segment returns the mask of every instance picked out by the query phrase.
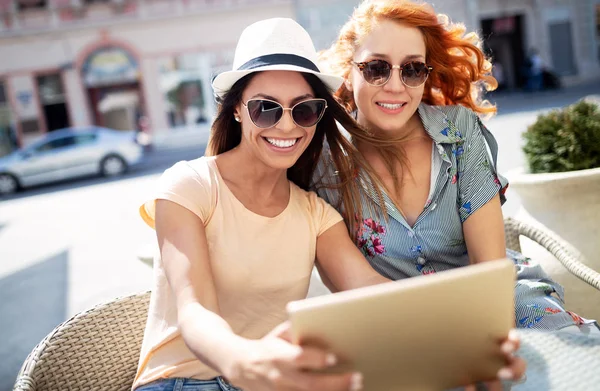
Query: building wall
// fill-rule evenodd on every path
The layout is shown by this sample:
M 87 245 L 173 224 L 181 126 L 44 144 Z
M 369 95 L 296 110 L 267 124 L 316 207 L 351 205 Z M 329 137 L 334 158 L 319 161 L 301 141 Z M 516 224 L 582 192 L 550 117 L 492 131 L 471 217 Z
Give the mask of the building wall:
M 576 71 L 572 74 L 567 74 L 562 77 L 563 84 L 568 85 L 580 84 L 600 77 L 600 64 L 598 53 L 599 39 L 596 29 L 596 4 L 600 3 L 599 0 L 446 0 L 438 0 L 432 2 L 437 12 L 446 14 L 454 21 L 463 22 L 470 31 L 481 31 L 480 20 L 498 18 L 511 15 L 523 15 L 523 39 L 522 46 L 525 53 L 531 48 L 537 48 L 545 63 L 552 69 L 555 64 L 565 59 L 553 58 L 550 26 L 556 23 L 565 22 L 570 22 L 572 40 L 565 45 L 570 46 Z M 568 53 L 567 48 L 559 53 Z
M 59 28 L 39 32 L 25 31 L 19 34 L 0 34 L 0 79 L 6 82 L 17 99 L 17 105 L 14 109 L 17 128 L 21 128 L 21 122 L 34 116 L 42 117 L 35 87 L 35 75 L 51 71 L 61 72 L 64 90 L 67 96 L 69 116 L 72 126 L 85 126 L 94 123 L 87 90 L 82 80 L 81 68 L 88 55 L 96 49 L 106 45 L 116 45 L 129 51 L 135 58 L 141 71 L 140 84 L 145 110 L 150 118 L 153 131 L 158 132 L 168 131 L 169 127 L 167 119 L 164 97 L 159 85 L 161 63 L 174 57 L 191 53 L 197 55 L 199 59 L 204 100 L 209 107 L 212 103 L 212 95 L 210 91 L 210 81 L 215 71 L 211 66 L 223 67 L 231 58 L 241 31 L 248 25 L 259 20 L 272 17 L 294 17 L 293 1 L 265 1 L 251 6 L 238 6 L 215 11 L 195 13 L 190 15 L 164 19 L 144 18 L 126 23 L 104 24 L 92 27 L 83 26 Z M 24 140 L 25 144 L 36 138 L 37 134 Z M 40 126 L 41 134 L 45 131 L 44 126 Z M 24 103 L 19 103 L 19 96 Z
M 459 22 L 464 24 L 470 32 L 478 29 L 478 20 L 472 19 L 476 12 L 471 12 L 474 0 L 434 0 L 430 2 L 437 13 L 447 15 L 454 22 Z
M 76 126 L 85 126 L 95 122 L 88 91 L 82 80 L 81 68 L 88 55 L 95 49 L 110 44 L 125 48 L 135 57 L 141 71 L 140 84 L 145 112 L 150 118 L 153 132 L 166 132 L 174 126 L 166 114 L 168 107 L 161 84 L 165 69 L 177 62 L 196 62 L 195 70 L 202 85 L 202 94 L 206 112 L 214 113 L 214 104 L 209 86 L 212 76 L 230 66 L 237 38 L 244 27 L 257 20 L 270 17 L 283 16 L 296 18 L 310 33 L 318 50 L 329 47 L 360 0 L 226 0 L 206 3 L 216 5 L 214 9 L 185 11 L 182 0 L 138 1 L 138 15 L 134 17 L 126 13 L 122 17 L 69 24 L 60 22 L 55 9 L 50 10 L 51 28 L 34 27 L 37 21 L 24 19 L 11 28 L 4 18 L 0 27 L 0 79 L 10 94 L 9 101 L 16 118 L 15 125 L 18 129 L 28 124 L 21 124 L 33 116 L 40 116 L 39 127 L 42 132 L 46 129 L 35 80 L 38 75 L 58 71 L 62 77 L 70 124 Z M 566 21 L 570 22 L 572 40 L 564 43 L 564 53 L 572 53 L 575 72 L 562 77 L 563 84 L 568 85 L 582 83 L 600 77 L 600 38 L 598 33 L 596 8 L 600 0 L 430 0 L 438 13 L 447 14 L 453 21 L 465 23 L 468 31 L 482 31 L 482 21 L 512 15 L 522 15 L 522 40 L 516 62 L 532 47 L 538 48 L 543 59 L 551 68 L 559 61 L 564 64 L 564 56 L 556 60 L 556 43 L 551 40 L 550 26 Z M 519 64 L 505 71 L 517 82 L 521 71 Z M 503 45 L 504 55 L 514 56 L 517 49 Z M 93 15 L 101 15 L 102 6 L 98 6 Z M 495 37 L 483 36 L 487 41 Z
M 337 39 L 340 29 L 349 19 L 355 7 L 359 5 L 362 1 L 354 0 L 330 0 L 326 1 L 318 0 L 297 0 L 296 5 L 296 12 L 298 22 L 305 27 L 313 39 L 316 49 L 320 50 L 328 48 Z
M 83 85 L 80 73 L 77 69 L 71 68 L 63 71 L 63 79 L 65 91 L 68 98 L 68 108 L 72 126 L 87 126 L 92 124 L 91 116 L 90 116 L 87 97 Z
M 600 1 L 580 1 L 576 2 L 568 2 L 572 3 L 574 20 L 574 30 L 578 31 L 574 44 L 577 54 L 578 61 L 580 65 L 579 72 L 583 75 L 600 75 L 599 60 L 597 52 L 598 44 L 600 41 L 596 33 L 596 4 L 600 4 Z
M 531 48 L 537 48 L 545 63 L 552 69 L 557 60 L 552 57 L 552 44 L 550 36 L 550 25 L 563 21 L 570 21 L 572 39 L 567 45 L 572 49 L 576 73 L 562 76 L 563 85 L 573 85 L 600 78 L 600 64 L 598 50 L 600 42 L 596 28 L 596 6 L 600 0 L 430 0 L 429 2 L 438 14 L 445 14 L 454 22 L 464 23 L 468 31 L 475 31 L 482 34 L 482 20 L 500 18 L 512 15 L 522 15 L 522 36 L 521 48 L 516 61 L 525 62 L 521 58 L 526 56 Z M 304 25 L 312 36 L 318 49 L 323 49 L 329 46 L 336 37 L 340 28 L 351 14 L 353 9 L 362 2 L 355 0 L 332 0 L 328 1 L 308 0 L 298 0 L 298 21 Z M 524 71 L 520 65 L 506 71 L 515 79 L 515 87 L 518 87 L 519 78 Z M 514 46 L 503 50 L 514 51 Z M 490 36 L 483 36 L 485 40 Z

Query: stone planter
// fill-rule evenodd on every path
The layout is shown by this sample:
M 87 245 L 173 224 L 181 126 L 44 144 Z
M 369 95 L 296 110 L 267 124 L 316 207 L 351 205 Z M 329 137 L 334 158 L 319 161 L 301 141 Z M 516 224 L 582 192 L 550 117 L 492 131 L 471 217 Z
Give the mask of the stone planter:
M 586 264 L 596 271 L 600 271 L 600 168 L 559 173 L 530 174 L 521 169 L 513 171 L 507 174 L 510 184 L 510 188 L 516 191 L 528 216 L 556 233 L 582 253 L 586 259 Z M 580 312 L 582 316 L 600 320 L 600 292 L 574 277 L 556 261 L 552 262 L 547 260 L 541 266 L 558 282 L 565 287 L 566 295 L 567 309 Z

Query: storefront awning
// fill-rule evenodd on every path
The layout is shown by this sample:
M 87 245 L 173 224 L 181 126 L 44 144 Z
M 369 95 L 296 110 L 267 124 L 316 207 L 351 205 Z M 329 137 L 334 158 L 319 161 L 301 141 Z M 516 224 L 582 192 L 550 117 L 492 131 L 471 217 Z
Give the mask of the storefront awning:
M 138 105 L 139 101 L 139 95 L 135 92 L 119 92 L 107 94 L 98 104 L 98 111 L 102 113 L 118 109 L 126 108 Z

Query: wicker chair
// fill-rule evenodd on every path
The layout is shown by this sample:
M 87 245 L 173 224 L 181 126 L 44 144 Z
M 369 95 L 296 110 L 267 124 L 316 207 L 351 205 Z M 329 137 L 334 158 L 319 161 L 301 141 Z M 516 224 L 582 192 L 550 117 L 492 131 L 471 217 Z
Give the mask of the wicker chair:
M 600 290 L 600 274 L 584 264 L 584 258 L 579 251 L 554 233 L 546 229 L 537 228 L 523 222 L 510 218 L 504 219 L 505 227 L 506 244 L 509 249 L 521 252 L 520 241 L 521 236 L 527 237 L 537 243 L 549 252 L 571 273 L 596 289 Z
M 129 391 L 134 378 L 149 305 L 149 292 L 118 299 L 95 307 L 79 314 L 60 325 L 35 347 L 26 360 L 18 376 L 14 389 L 20 391 L 75 390 L 118 390 Z M 525 236 L 539 243 L 555 256 L 569 271 L 600 290 L 600 275 L 580 262 L 581 255 L 569 245 L 552 233 L 543 231 L 518 221 L 508 218 L 505 222 L 507 246 L 520 252 L 519 236 Z
M 78 314 L 58 326 L 35 347 L 24 362 L 14 387 L 14 391 L 79 390 L 117 390 L 130 391 L 135 375 L 147 316 L 150 294 L 148 292 L 114 300 Z

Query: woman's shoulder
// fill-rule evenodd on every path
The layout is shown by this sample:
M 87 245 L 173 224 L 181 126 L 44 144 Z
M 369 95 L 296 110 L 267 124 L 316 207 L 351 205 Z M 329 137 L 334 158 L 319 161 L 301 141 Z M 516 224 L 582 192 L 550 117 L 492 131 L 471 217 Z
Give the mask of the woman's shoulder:
M 292 183 L 292 195 L 294 196 L 295 204 L 297 205 L 296 212 L 301 215 L 303 220 L 307 219 L 312 222 L 312 226 L 316 227 L 317 236 L 336 223 L 343 220 L 343 219 L 339 212 L 326 201 L 313 191 L 308 191 L 304 190 Z
M 316 198 L 319 196 L 312 190 L 305 190 L 300 187 L 293 182 L 289 181 L 291 188 L 291 195 L 297 202 L 306 203 L 314 203 Z
M 214 157 L 201 157 L 196 159 L 177 162 L 163 173 L 160 179 L 160 183 L 161 187 L 177 188 L 179 190 L 192 190 L 199 187 L 207 188 L 209 189 L 218 185 L 218 181 L 217 170 Z
M 317 192 L 313 190 L 305 190 L 301 188 L 292 182 L 291 181 L 292 195 L 297 203 L 301 205 L 303 209 L 313 212 L 321 209 L 326 206 L 329 206 L 329 204 L 326 200 L 319 196 Z
M 475 123 L 479 117 L 473 110 L 464 106 L 460 105 L 439 105 L 435 106 L 431 105 L 423 104 L 422 103 L 421 108 L 422 115 L 429 116 L 442 116 L 446 119 L 455 123 L 467 121 L 471 123 Z
M 179 161 L 174 164 L 169 168 L 165 171 L 186 173 L 190 173 L 194 172 L 201 173 L 208 172 L 212 171 L 212 167 L 214 163 L 215 157 L 209 157 L 204 156 L 191 160 L 185 160 Z
M 207 157 L 203 156 L 192 160 L 183 160 L 176 163 L 166 170 L 164 174 L 168 173 L 172 176 L 180 175 L 184 177 L 190 176 L 210 179 L 211 178 L 216 169 L 215 164 L 215 157 Z
M 456 141 L 468 141 L 481 134 L 481 128 L 483 125 L 478 114 L 472 110 L 461 105 L 432 106 L 425 104 L 421 104 L 419 111 L 421 117 L 427 128 L 437 129 L 441 129 L 441 133 L 445 135 L 452 134 L 451 140 Z
M 216 204 L 218 179 L 217 180 L 215 169 L 210 165 L 214 164 L 214 159 L 204 157 L 193 160 L 177 162 L 163 173 L 150 197 L 142 204 L 139 210 L 142 217 L 147 224 L 154 228 L 155 220 L 155 208 L 156 200 L 163 199 L 171 201 L 180 205 L 196 214 L 205 224 L 209 219 Z

